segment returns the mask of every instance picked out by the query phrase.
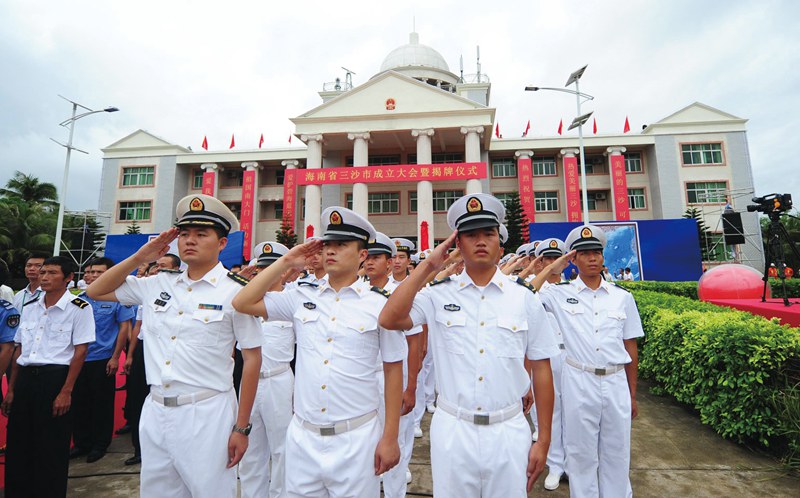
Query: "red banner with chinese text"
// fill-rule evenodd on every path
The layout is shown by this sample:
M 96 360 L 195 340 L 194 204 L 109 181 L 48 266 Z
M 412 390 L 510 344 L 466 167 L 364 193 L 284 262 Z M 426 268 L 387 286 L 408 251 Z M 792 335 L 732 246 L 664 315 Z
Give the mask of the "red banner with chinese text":
M 535 209 L 533 188 L 532 162 L 530 157 L 521 156 L 518 160 L 517 168 L 518 178 L 518 186 L 521 204 L 523 212 L 531 224 L 535 221 Z
M 297 188 L 296 175 L 299 170 L 293 169 L 285 169 L 284 184 L 283 207 L 283 220 L 289 222 L 294 229 L 296 197 L 296 186 Z
M 243 182 L 241 211 L 240 228 L 244 233 L 244 240 L 243 255 L 246 260 L 250 259 L 253 235 L 253 222 L 256 176 L 256 171 L 250 170 L 243 173 Z
M 476 179 L 486 178 L 487 168 L 485 162 L 468 163 L 426 164 L 355 167 L 349 167 L 297 170 L 297 185 L 311 185 L 357 183 L 374 183 L 406 181 L 442 181 Z
M 612 194 L 614 205 L 615 220 L 624 221 L 630 220 L 630 216 L 627 186 L 627 181 L 625 171 L 625 163 L 623 155 L 611 155 L 610 158 L 612 177 Z
M 581 194 L 579 184 L 579 177 L 578 172 L 577 157 L 564 156 L 563 160 L 565 180 L 565 188 L 567 221 L 572 222 L 582 222 L 582 216 L 580 198 Z
M 202 182 L 202 194 L 212 196 L 214 196 L 214 189 L 216 181 L 216 173 L 213 171 L 207 171 L 203 173 Z

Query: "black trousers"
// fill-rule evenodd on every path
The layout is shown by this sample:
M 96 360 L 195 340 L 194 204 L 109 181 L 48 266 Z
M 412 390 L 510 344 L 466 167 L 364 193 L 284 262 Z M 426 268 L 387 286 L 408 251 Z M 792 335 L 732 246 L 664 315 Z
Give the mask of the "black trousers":
M 92 451 L 106 451 L 111 442 L 114 428 L 114 411 L 116 375 L 109 376 L 105 373 L 108 359 L 85 361 L 73 391 L 72 409 L 74 419 L 73 434 L 74 447 Z
M 49 365 L 41 367 L 20 367 L 14 390 L 14 396 L 8 421 L 5 479 L 5 498 L 27 497 L 36 498 L 42 497 L 53 498 L 66 496 L 72 416 L 71 410 L 64 416 L 52 417 L 53 403 L 64 384 L 68 371 L 68 366 Z
M 131 427 L 131 435 L 132 443 L 134 447 L 135 455 L 141 456 L 141 449 L 139 441 L 139 424 L 142 408 L 145 400 L 149 392 L 149 386 L 146 380 L 144 355 L 143 351 L 144 345 L 142 340 L 140 340 L 138 346 L 134 351 L 130 374 L 127 379 L 127 393 L 125 409 L 126 417 L 128 423 Z

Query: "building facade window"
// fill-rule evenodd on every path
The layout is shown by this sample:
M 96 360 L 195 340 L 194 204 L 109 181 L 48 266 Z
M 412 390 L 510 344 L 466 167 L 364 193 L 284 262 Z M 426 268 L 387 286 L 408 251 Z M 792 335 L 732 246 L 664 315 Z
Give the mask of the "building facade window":
M 497 178 L 504 177 L 517 177 L 517 168 L 515 160 L 512 158 L 500 158 L 492 161 L 492 176 Z
M 712 233 L 710 232 L 706 234 L 705 241 L 707 245 L 706 250 L 707 257 L 709 261 L 728 261 L 733 259 L 728 248 L 726 246 L 724 242 L 724 234 L 720 233 Z
M 284 183 L 285 173 L 285 169 L 281 168 L 280 168 L 276 170 L 276 185 L 283 185 Z
M 635 152 L 624 154 L 625 162 L 625 169 L 626 173 L 641 173 L 643 170 L 642 166 L 641 153 Z
M 197 168 L 192 170 L 192 184 L 191 189 L 201 189 L 203 185 L 203 180 L 204 170 L 201 168 Z
M 590 211 L 608 211 L 609 207 L 608 203 L 609 193 L 608 191 L 590 191 L 587 193 L 588 209 Z M 583 199 L 581 193 L 581 208 L 583 208 Z
M 706 203 L 713 204 L 726 202 L 726 194 L 727 186 L 726 182 L 690 182 L 686 184 L 687 195 L 687 199 L 690 204 L 702 204 Z
M 628 197 L 629 209 L 646 209 L 646 203 L 645 192 L 643 188 L 628 188 Z
M 124 201 L 119 203 L 118 218 L 120 222 L 133 221 L 140 221 L 149 222 L 151 218 L 152 201 Z
M 239 168 L 240 169 L 226 169 L 222 171 L 222 187 L 242 187 L 243 183 L 243 170 Z
M 532 161 L 533 171 L 533 176 L 557 176 L 556 166 L 556 162 L 554 157 L 534 157 Z
M 417 213 L 417 193 L 416 191 L 413 191 L 409 192 L 409 213 Z
M 587 155 L 585 161 L 586 174 L 607 174 L 608 172 L 606 158 L 601 155 Z M 580 160 L 578 157 L 578 172 L 580 176 Z
M 538 191 L 534 193 L 534 207 L 536 212 L 555 212 L 559 211 L 558 200 L 558 191 Z
M 722 143 L 706 143 L 704 144 L 682 144 L 681 146 L 683 165 L 700 165 L 723 164 Z
M 394 154 L 392 155 L 372 155 L 368 156 L 368 166 L 395 165 L 400 164 L 400 154 Z M 345 157 L 345 166 L 353 166 L 354 162 L 353 156 L 350 155 Z
M 155 166 L 141 166 L 139 167 L 123 167 L 122 187 L 147 186 L 154 186 L 154 174 Z
M 513 195 L 513 193 L 509 193 L 508 192 L 504 193 L 493 193 L 492 195 L 503 203 L 503 204 L 507 209 L 507 204 Z
M 464 154 L 460 152 L 454 153 L 436 153 L 432 154 L 432 164 L 455 163 L 464 163 Z
M 433 191 L 433 212 L 446 212 L 449 208 L 456 200 L 464 195 L 463 190 L 450 190 L 446 191 Z
M 225 202 L 224 204 L 228 207 L 237 219 L 241 219 L 241 213 L 242 203 L 240 202 Z
M 400 208 L 399 193 L 394 192 L 390 193 L 368 193 L 368 214 L 400 214 Z M 349 192 L 346 196 L 346 207 L 349 209 L 353 209 L 353 194 Z

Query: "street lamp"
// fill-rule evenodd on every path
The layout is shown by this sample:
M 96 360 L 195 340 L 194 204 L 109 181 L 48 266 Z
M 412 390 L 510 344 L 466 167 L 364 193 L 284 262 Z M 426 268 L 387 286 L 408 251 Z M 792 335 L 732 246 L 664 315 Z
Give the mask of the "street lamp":
M 581 180 L 583 212 L 583 219 L 584 223 L 589 223 L 588 197 L 583 136 L 582 128 L 592 114 L 592 112 L 582 115 L 581 112 L 581 104 L 594 99 L 593 96 L 580 92 L 579 87 L 579 81 L 588 65 L 586 65 L 571 74 L 566 82 L 565 87 L 575 84 L 575 90 L 563 88 L 548 87 L 528 86 L 524 87 L 526 91 L 537 91 L 542 90 L 555 91 L 572 94 L 576 96 L 577 108 L 577 116 L 569 126 L 568 131 L 577 127 L 579 132 L 579 145 Z
M 69 138 L 67 144 L 63 144 L 51 138 L 55 142 L 67 149 L 61 193 L 59 203 L 59 208 L 55 238 L 53 255 L 57 257 L 60 253 L 60 246 L 62 233 L 66 194 L 71 153 L 73 149 L 83 153 L 88 154 L 88 152 L 78 149 L 72 146 L 75 121 L 90 115 L 103 112 L 117 112 L 119 109 L 115 107 L 109 107 L 99 110 L 93 110 L 78 103 L 58 95 L 72 104 L 72 116 L 59 124 L 59 126 L 69 126 Z M 78 107 L 87 111 L 77 115 Z

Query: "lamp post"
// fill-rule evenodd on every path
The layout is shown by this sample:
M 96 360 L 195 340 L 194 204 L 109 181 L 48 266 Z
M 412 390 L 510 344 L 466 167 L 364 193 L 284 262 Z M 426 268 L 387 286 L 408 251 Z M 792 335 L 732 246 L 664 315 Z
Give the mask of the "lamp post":
M 580 92 L 579 87 L 579 81 L 588 66 L 587 64 L 570 75 L 565 85 L 567 87 L 574 83 L 575 85 L 575 90 L 563 88 L 548 87 L 528 86 L 524 87 L 526 91 L 534 91 L 545 90 L 562 92 L 572 94 L 576 96 L 577 108 L 577 116 L 567 130 L 573 129 L 577 127 L 579 132 L 579 145 L 582 199 L 583 223 L 589 223 L 588 197 L 583 136 L 582 128 L 593 112 L 581 115 L 581 104 L 594 99 L 593 96 Z M 586 100 L 581 101 L 582 98 Z
M 117 112 L 119 109 L 115 107 L 109 107 L 99 110 L 93 110 L 78 103 L 58 95 L 72 104 L 72 116 L 58 125 L 63 126 L 69 126 L 69 138 L 67 144 L 62 144 L 54 139 L 50 139 L 67 149 L 62 186 L 59 204 L 59 208 L 55 238 L 53 255 L 57 257 L 60 253 L 60 246 L 63 227 L 63 222 L 65 206 L 65 202 L 71 153 L 73 149 L 88 154 L 87 152 L 73 147 L 74 124 L 77 120 L 90 115 L 102 112 Z M 77 113 L 78 107 L 87 110 L 80 114 Z

